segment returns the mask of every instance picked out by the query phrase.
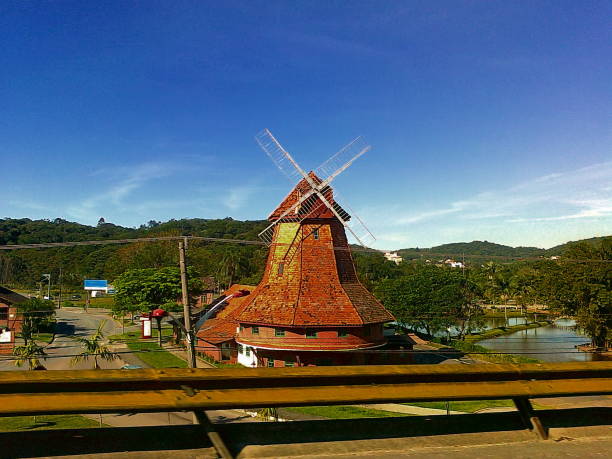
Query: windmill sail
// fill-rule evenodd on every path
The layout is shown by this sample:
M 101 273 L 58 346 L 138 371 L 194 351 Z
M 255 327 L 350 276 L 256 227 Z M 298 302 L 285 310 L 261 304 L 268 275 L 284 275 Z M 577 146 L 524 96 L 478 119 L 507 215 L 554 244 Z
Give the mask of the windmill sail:
M 275 226 L 280 223 L 293 222 L 300 222 L 306 218 L 311 218 L 326 207 L 338 218 L 359 244 L 365 247 L 376 239 L 363 223 L 360 218 L 355 215 L 357 223 L 349 223 L 351 216 L 336 201 L 332 196 L 329 185 L 337 176 L 348 168 L 354 161 L 371 149 L 362 137 L 358 137 L 344 147 L 317 168 L 316 173 L 307 174 L 277 140 L 267 128 L 255 136 L 257 142 L 275 164 L 291 182 L 299 184 L 304 181 L 298 200 L 280 215 L 275 217 L 273 222 L 258 235 L 268 246 L 272 242 Z M 322 181 L 319 176 L 327 177 Z
M 300 173 L 301 169 L 289 154 L 276 139 L 268 129 L 264 129 L 255 136 L 255 139 L 261 148 L 268 155 L 272 161 L 285 176 L 295 185 L 303 178 L 302 174 Z

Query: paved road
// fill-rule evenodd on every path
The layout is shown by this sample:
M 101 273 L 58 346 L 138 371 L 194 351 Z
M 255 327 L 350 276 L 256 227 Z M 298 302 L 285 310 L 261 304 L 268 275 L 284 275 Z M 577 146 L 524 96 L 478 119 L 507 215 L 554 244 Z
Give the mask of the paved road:
M 95 311 L 86 313 L 76 308 L 63 308 L 56 311 L 57 324 L 55 340 L 44 348 L 49 357 L 42 361 L 43 365 L 50 370 L 85 369 L 91 369 L 94 362 L 80 362 L 74 365 L 70 364 L 72 357 L 82 351 L 80 344 L 73 339 L 78 336 L 84 337 L 90 336 L 96 331 L 101 321 L 106 320 L 103 332 L 107 335 L 122 332 L 108 315 Z M 28 370 L 28 366 L 16 367 L 11 356 L 7 356 L 0 359 L 0 371 L 13 371 Z M 102 361 L 98 364 L 105 369 L 118 369 L 124 364 L 120 359 L 110 362 Z
M 48 370 L 89 369 L 93 368 L 93 361 L 75 363 L 71 362 L 73 356 L 81 351 L 80 344 L 73 339 L 79 336 L 87 337 L 95 333 L 101 321 L 106 321 L 103 329 L 105 336 L 121 333 L 121 329 L 108 315 L 91 308 L 87 313 L 78 308 L 62 309 L 57 310 L 56 316 L 57 320 L 56 335 L 54 341 L 46 347 L 48 357 L 43 363 Z M 191 424 L 193 420 L 192 413 L 175 412 L 171 413 L 142 413 L 130 415 L 124 414 L 102 414 L 102 422 L 109 425 L 118 426 L 134 426 Z M 209 412 L 212 420 L 219 423 L 232 422 L 251 422 L 255 420 L 241 411 L 221 410 Z M 136 356 L 122 354 L 121 358 L 110 362 L 102 360 L 98 364 L 104 369 L 118 369 L 126 363 L 142 364 L 143 368 L 147 366 L 139 361 Z M 27 367 L 17 367 L 11 362 L 1 362 L 0 370 L 26 370 Z M 91 419 L 100 420 L 99 414 L 88 415 Z
M 79 362 L 74 365 L 71 361 L 72 357 L 82 351 L 79 343 L 74 340 L 75 337 L 88 337 L 93 335 L 102 321 L 106 321 L 103 329 L 105 336 L 120 333 L 121 329 L 117 327 L 115 322 L 108 316 L 95 311 L 86 313 L 75 309 L 59 309 L 56 314 L 57 322 L 55 339 L 46 349 L 49 357 L 44 363 L 48 370 L 83 369 L 93 369 L 93 360 Z M 118 359 L 110 362 L 103 360 L 98 361 L 99 366 L 104 369 L 120 369 L 124 364 L 122 360 Z

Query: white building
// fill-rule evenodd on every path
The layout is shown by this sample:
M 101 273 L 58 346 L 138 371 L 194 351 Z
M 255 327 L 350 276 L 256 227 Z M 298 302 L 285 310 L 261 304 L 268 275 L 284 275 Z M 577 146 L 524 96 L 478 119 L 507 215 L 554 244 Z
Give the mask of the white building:
M 391 261 L 397 264 L 401 263 L 403 260 L 403 258 L 398 255 L 397 254 L 397 253 L 386 252 L 384 255 L 385 258 L 389 261 Z
M 464 266 L 465 265 L 461 262 L 455 261 L 451 259 L 448 259 L 444 261 L 444 263 L 452 268 L 463 268 Z

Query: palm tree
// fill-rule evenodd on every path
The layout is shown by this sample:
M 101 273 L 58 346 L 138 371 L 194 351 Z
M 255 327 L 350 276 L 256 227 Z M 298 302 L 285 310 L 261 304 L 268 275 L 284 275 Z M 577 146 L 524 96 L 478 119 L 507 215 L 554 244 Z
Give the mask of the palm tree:
M 14 350 L 14 355 L 16 356 L 15 365 L 19 367 L 27 363 L 30 370 L 40 369 L 44 369 L 41 363 L 40 359 L 46 359 L 46 353 L 43 348 L 34 342 L 31 338 L 25 345 L 16 347 Z
M 233 282 L 237 276 L 241 275 L 245 268 L 244 264 L 244 260 L 239 251 L 231 249 L 227 249 L 224 253 L 221 259 L 221 272 L 228 281 L 228 287 L 232 285 Z
M 100 322 L 96 332 L 90 338 L 78 337 L 73 338 L 80 343 L 83 350 L 82 352 L 71 359 L 71 365 L 74 365 L 82 361 L 89 361 L 90 358 L 93 358 L 93 369 L 100 369 L 98 362 L 99 357 L 100 358 L 107 361 L 112 361 L 118 358 L 118 355 L 110 350 L 107 346 L 102 343 L 105 337 L 103 330 L 106 320 Z

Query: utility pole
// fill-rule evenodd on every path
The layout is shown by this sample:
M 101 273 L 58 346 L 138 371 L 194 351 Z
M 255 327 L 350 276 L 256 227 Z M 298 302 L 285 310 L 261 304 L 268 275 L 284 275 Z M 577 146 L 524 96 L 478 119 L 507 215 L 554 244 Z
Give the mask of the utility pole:
M 186 332 L 186 338 L 188 362 L 190 368 L 197 368 L 197 364 L 195 356 L 195 346 L 193 333 L 191 325 L 191 321 L 189 300 L 187 279 L 186 264 L 185 250 L 187 243 L 187 237 L 183 241 L 179 241 L 179 259 L 181 280 L 182 296 L 183 307 L 184 325 Z
M 58 280 L 59 288 L 57 305 L 58 309 L 61 308 L 61 304 L 62 288 L 62 268 L 60 265 L 59 270 L 59 275 Z

